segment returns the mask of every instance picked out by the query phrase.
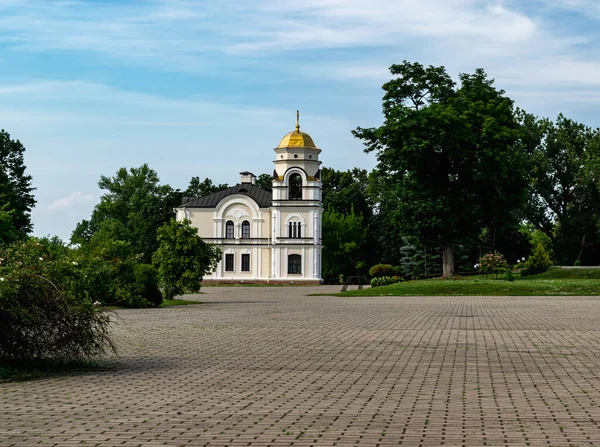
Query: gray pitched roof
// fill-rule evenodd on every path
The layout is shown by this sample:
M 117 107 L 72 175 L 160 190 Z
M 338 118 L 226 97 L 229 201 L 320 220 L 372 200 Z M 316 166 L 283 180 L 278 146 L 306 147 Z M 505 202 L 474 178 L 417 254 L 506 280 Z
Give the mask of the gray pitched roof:
M 221 200 L 231 195 L 236 194 L 246 195 L 255 201 L 260 208 L 269 208 L 272 203 L 272 193 L 256 186 L 256 185 L 249 183 L 242 183 L 218 192 L 200 198 L 186 197 L 182 199 L 181 207 L 186 208 L 215 208 Z

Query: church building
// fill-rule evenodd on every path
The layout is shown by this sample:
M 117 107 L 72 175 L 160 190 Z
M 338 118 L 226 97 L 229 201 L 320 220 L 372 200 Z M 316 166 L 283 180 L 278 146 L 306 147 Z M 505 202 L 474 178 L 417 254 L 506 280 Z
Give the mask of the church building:
M 276 155 L 272 193 L 256 186 L 256 177 L 250 172 L 241 172 L 241 180 L 239 184 L 219 192 L 198 198 L 184 198 L 182 204 L 176 210 L 178 220 L 188 219 L 206 242 L 221 246 L 222 258 L 214 272 L 203 279 L 203 283 L 236 283 L 321 284 L 322 214 L 322 193 L 319 155 L 321 151 L 306 132 L 301 132 L 297 114 L 296 130 L 285 135 L 274 151 Z

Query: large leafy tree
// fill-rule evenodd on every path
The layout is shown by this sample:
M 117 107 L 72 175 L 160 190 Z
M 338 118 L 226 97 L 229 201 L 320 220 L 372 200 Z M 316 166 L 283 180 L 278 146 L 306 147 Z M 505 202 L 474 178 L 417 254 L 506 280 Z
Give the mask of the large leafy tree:
M 345 220 L 352 226 L 348 228 L 346 235 L 355 239 L 349 240 L 330 238 L 326 249 L 327 253 L 324 259 L 324 272 L 335 272 L 329 275 L 329 280 L 340 274 L 346 275 L 364 273 L 364 266 L 369 267 L 375 262 L 377 245 L 376 240 L 376 234 L 370 231 L 373 209 L 369 187 L 369 175 L 366 170 L 357 168 L 345 171 L 340 171 L 325 167 L 322 171 L 323 206 L 327 214 L 324 219 L 324 227 L 331 223 L 334 232 L 338 232 L 337 225 L 344 225 Z M 330 251 L 340 254 L 350 247 L 345 243 L 352 243 L 352 259 L 345 259 L 339 269 L 326 263 L 334 260 L 339 255 L 328 256 Z M 360 223 L 362 231 L 355 231 L 356 222 Z M 324 234 L 325 239 L 329 230 L 325 227 Z
M 168 185 L 160 185 L 158 174 L 145 163 L 138 168 L 120 168 L 114 177 L 100 176 L 99 187 L 105 192 L 96 206 L 89 221 L 83 221 L 78 224 L 71 238 L 72 242 L 83 244 L 99 250 L 110 241 L 124 241 L 130 244 L 132 256 L 138 256 L 143 262 L 150 263 L 153 254 L 158 246 L 156 238 L 158 228 L 173 217 L 173 208 L 180 204 L 181 196 Z
M 600 229 L 598 225 L 600 221 L 600 131 L 591 128 L 559 115 L 555 122 L 547 119 L 540 119 L 522 112 L 519 117 L 522 127 L 523 140 L 530 153 L 532 178 L 526 216 L 531 223 L 551 239 L 555 257 L 561 263 L 570 265 L 577 260 L 586 263 L 600 263 Z
M 0 217 L 0 242 L 9 242 L 29 234 L 32 230 L 32 226 L 30 213 L 36 202 L 33 195 L 32 178 L 26 174 L 26 167 L 24 161 L 25 148 L 19 140 L 13 140 L 7 132 L 0 130 L 0 213 L 3 213 Z
M 363 217 L 367 224 L 372 214 L 372 205 L 369 195 L 369 184 L 368 173 L 365 169 L 353 168 L 352 170 L 340 171 L 326 167 L 322 169 L 323 201 L 324 210 L 331 209 L 341 213 L 348 214 L 352 212 Z
M 362 248 L 366 240 L 365 231 L 363 224 L 363 217 L 353 212 L 346 214 L 330 209 L 324 212 L 322 217 L 323 235 L 322 275 L 326 282 L 332 284 L 339 283 L 339 280 L 352 275 L 364 275 L 367 271 Z
M 382 86 L 385 92 L 383 103 L 384 124 L 378 128 L 358 128 L 353 134 L 364 141 L 367 152 L 376 152 L 378 161 L 377 171 L 383 176 L 387 191 L 397 199 L 393 215 L 394 223 L 406 236 L 415 236 L 425 243 L 435 242 L 443 246 L 443 272 L 445 276 L 455 275 L 454 247 L 459 241 L 475 237 L 483 227 L 501 227 L 514 222 L 525 198 L 527 182 L 524 151 L 518 143 L 518 124 L 514 115 L 513 102 L 494 86 L 494 82 L 480 68 L 472 74 L 461 74 L 459 86 L 452 80 L 443 67 L 425 67 L 420 64 L 406 62 L 389 68 L 395 78 Z
M 202 277 L 214 270 L 221 257 L 221 251 L 219 247 L 205 243 L 198 235 L 198 230 L 192 226 L 189 220 L 179 222 L 172 220 L 158 229 L 158 248 L 153 257 L 153 263 L 157 269 L 159 282 L 167 299 L 171 299 L 175 296 L 187 292 L 196 292 L 200 290 Z

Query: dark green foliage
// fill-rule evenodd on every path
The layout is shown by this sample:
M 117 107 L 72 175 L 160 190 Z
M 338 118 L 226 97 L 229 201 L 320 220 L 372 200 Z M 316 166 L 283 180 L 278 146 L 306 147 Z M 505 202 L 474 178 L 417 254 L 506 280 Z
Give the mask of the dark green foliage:
M 542 273 L 547 271 L 550 266 L 552 266 L 552 262 L 548 254 L 541 243 L 536 246 L 533 252 L 524 264 L 523 268 L 521 272 L 522 276 L 532 275 Z
M 162 302 L 162 295 L 158 287 L 157 277 L 157 273 L 152 265 L 138 263 L 130 260 L 113 262 L 115 290 L 115 294 L 113 300 L 110 304 L 126 307 L 139 308 L 154 306 L 159 306 Z
M 441 258 L 440 251 L 431 249 L 427 250 L 422 246 L 413 240 L 412 242 L 408 239 L 404 239 L 404 244 L 400 249 L 400 265 L 403 270 L 403 276 L 408 279 L 419 279 L 434 276 L 439 276 L 442 274 L 441 263 Z
M 272 175 L 266 174 L 260 174 L 257 178 L 256 182 L 256 186 L 268 191 L 272 191 L 272 185 L 273 179 Z
M 24 154 L 25 149 L 19 140 L 12 140 L 7 132 L 0 130 L 0 244 L 21 239 L 32 231 L 32 226 L 30 214 L 36 202 L 32 193 L 36 189 L 31 186 L 32 178 L 25 173 Z
M 394 267 L 389 264 L 378 264 L 371 267 L 369 271 L 370 278 L 382 277 L 387 276 L 397 276 L 394 271 Z
M 460 239 L 474 239 L 482 227 L 499 228 L 519 220 L 516 212 L 524 202 L 527 183 L 524 150 L 517 144 L 518 126 L 514 116 L 512 101 L 494 87 L 493 83 L 480 68 L 473 75 L 461 74 L 458 88 L 442 67 L 426 67 L 406 62 L 391 67 L 390 72 L 397 77 L 384 85 L 385 94 L 383 100 L 384 123 L 380 128 L 358 129 L 353 134 L 365 142 L 367 152 L 376 151 L 378 161 L 377 172 L 386 191 L 395 200 L 392 220 L 400 233 L 417 237 L 422 241 L 434 241 L 444 247 L 445 260 L 443 273 L 452 276 L 455 272 L 453 253 L 454 246 Z
M 57 238 L 40 240 L 55 259 L 64 259 L 69 261 L 60 265 L 68 267 L 61 280 L 64 289 L 73 295 L 84 297 L 91 301 L 106 306 L 141 307 L 159 306 L 163 300 L 157 284 L 156 270 L 150 265 L 140 263 L 138 258 L 130 257 L 131 248 L 129 243 L 121 241 L 109 241 L 96 251 L 92 252 L 87 248 L 74 249 L 67 247 Z
M 511 282 L 515 280 L 514 274 L 513 274 L 511 269 L 507 267 L 505 277 L 506 280 Z
M 559 263 L 570 266 L 578 259 L 585 265 L 596 265 L 600 263 L 600 132 L 559 115 L 555 123 L 547 119 L 539 119 L 521 111 L 520 116 L 522 140 L 530 155 L 532 179 L 530 185 L 530 197 L 526 211 L 528 221 L 545 234 L 551 241 L 554 255 Z
M 332 210 L 344 214 L 355 214 L 363 217 L 364 223 L 368 223 L 371 216 L 373 207 L 368 194 L 368 189 L 369 183 L 367 170 L 355 168 L 347 171 L 339 171 L 325 167 L 322 171 L 323 199 L 323 206 L 325 210 Z
M 197 229 L 191 226 L 191 222 L 185 219 L 182 223 L 172 220 L 158 229 L 158 248 L 153 257 L 153 263 L 157 268 L 159 283 L 166 299 L 171 300 L 174 296 L 189 292 L 196 292 L 200 290 L 202 278 L 214 270 L 221 257 L 221 251 L 218 247 L 207 244 L 199 237 Z
M 64 253 L 63 247 L 52 246 L 45 240 L 30 239 L 7 246 L 0 246 L 0 358 L 15 360 L 24 360 L 48 358 L 61 361 L 94 358 L 114 349 L 109 334 L 110 315 L 100 306 L 78 290 L 74 285 L 81 276 L 78 263 Z
M 363 224 L 363 217 L 352 212 L 345 214 L 332 210 L 328 210 L 323 213 L 322 221 L 323 235 L 322 266 L 322 275 L 325 282 L 329 284 L 338 284 L 349 276 L 360 276 L 366 274 L 366 266 L 361 250 L 365 240 L 365 232 Z
M 594 269 L 585 268 L 585 269 L 562 268 L 554 266 L 549 268 L 546 272 L 532 276 L 527 276 L 526 279 L 560 279 L 579 280 L 583 279 L 600 280 L 600 268 Z
M 0 210 L 0 244 L 7 243 L 21 239 L 23 237 L 23 233 L 19 232 L 15 227 L 14 222 L 15 210 L 6 211 L 8 204 L 4 204 Z
M 199 177 L 192 177 L 187 189 L 182 193 L 182 197 L 203 197 L 211 194 L 228 188 L 230 186 L 227 184 L 221 184 L 215 185 L 210 178 L 206 178 L 201 182 Z
M 135 283 L 141 296 L 149 303 L 155 306 L 159 306 L 163 300 L 162 294 L 159 288 L 156 269 L 152 265 L 146 264 L 135 264 L 134 267 Z
M 356 168 L 348 171 L 339 171 L 328 168 L 323 168 L 321 177 L 323 190 L 323 204 L 327 214 L 323 220 L 324 247 L 323 254 L 323 277 L 326 283 L 337 284 L 348 276 L 365 275 L 366 266 L 374 259 L 376 246 L 373 240 L 373 232 L 369 231 L 369 227 L 373 208 L 368 195 L 368 174 L 366 170 Z

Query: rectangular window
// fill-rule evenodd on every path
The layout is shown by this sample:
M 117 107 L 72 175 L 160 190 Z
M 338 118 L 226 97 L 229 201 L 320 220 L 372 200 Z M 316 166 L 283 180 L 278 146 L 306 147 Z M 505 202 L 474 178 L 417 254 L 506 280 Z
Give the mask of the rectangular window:
M 288 274 L 301 274 L 301 255 L 295 254 L 293 254 L 288 256 Z
M 234 271 L 234 254 L 226 254 L 225 257 L 225 271 Z
M 242 254 L 241 257 L 241 270 L 246 272 L 250 271 L 250 254 Z

